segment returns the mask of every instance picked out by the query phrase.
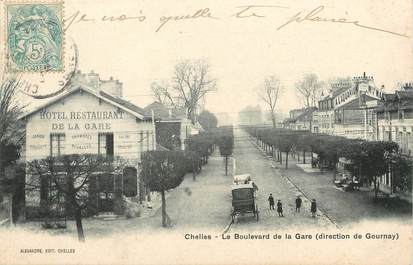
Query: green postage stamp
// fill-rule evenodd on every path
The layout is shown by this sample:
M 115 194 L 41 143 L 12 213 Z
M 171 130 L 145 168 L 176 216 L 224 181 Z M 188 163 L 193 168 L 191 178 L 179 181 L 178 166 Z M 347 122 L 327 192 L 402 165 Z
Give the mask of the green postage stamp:
M 63 47 L 64 43 L 62 22 L 63 18 L 63 3 L 59 1 L 31 2 L 18 1 L 16 2 L 5 2 L 6 22 L 6 38 L 7 42 L 6 49 L 6 54 L 7 70 L 12 72 L 16 71 L 33 72 L 60 71 L 64 70 L 63 53 Z

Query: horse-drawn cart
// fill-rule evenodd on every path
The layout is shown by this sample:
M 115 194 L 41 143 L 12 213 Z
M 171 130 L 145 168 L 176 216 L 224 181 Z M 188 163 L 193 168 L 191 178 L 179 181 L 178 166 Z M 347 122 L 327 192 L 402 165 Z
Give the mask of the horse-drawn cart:
M 234 181 L 232 187 L 232 211 L 231 213 L 232 221 L 235 221 L 235 217 L 240 214 L 243 215 L 247 213 L 252 213 L 254 217 L 258 222 L 259 218 L 259 213 L 258 206 L 256 202 L 256 196 L 257 186 L 252 182 L 249 174 L 245 174 L 243 175 L 234 175 Z

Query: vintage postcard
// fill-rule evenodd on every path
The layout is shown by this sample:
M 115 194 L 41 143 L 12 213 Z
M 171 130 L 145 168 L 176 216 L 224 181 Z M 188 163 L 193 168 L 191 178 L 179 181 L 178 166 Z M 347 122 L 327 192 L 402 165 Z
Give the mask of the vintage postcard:
M 413 95 L 413 4 L 411 0 L 389 1 L 282 0 L 176 1 L 154 0 L 0 0 L 0 264 L 412 264 Z

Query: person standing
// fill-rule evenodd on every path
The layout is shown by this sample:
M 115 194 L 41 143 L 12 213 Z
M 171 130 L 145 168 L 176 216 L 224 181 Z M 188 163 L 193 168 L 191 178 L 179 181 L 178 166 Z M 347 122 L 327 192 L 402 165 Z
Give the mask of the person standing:
M 317 208 L 316 204 L 316 200 L 314 198 L 311 203 L 311 209 L 312 217 L 315 218 L 316 216 Z
M 281 200 L 278 200 L 277 205 L 277 210 L 279 217 L 283 217 L 283 212 Z
M 274 199 L 271 193 L 268 198 L 270 210 L 275 210 L 274 206 L 275 202 L 274 204 Z
M 297 195 L 297 197 L 295 201 L 296 207 L 296 212 L 300 212 L 301 205 L 302 203 L 302 198 L 301 200 L 300 195 Z

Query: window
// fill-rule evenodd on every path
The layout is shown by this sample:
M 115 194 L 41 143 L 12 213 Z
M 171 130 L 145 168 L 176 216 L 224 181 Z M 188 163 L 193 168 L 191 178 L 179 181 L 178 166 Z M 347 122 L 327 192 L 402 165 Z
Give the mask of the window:
M 65 134 L 57 133 L 52 133 L 54 134 L 50 134 L 50 156 L 54 157 L 62 155 L 64 153 L 65 143 Z
M 100 155 L 113 156 L 114 154 L 114 142 L 113 133 L 99 133 L 98 146 L 98 152 Z

